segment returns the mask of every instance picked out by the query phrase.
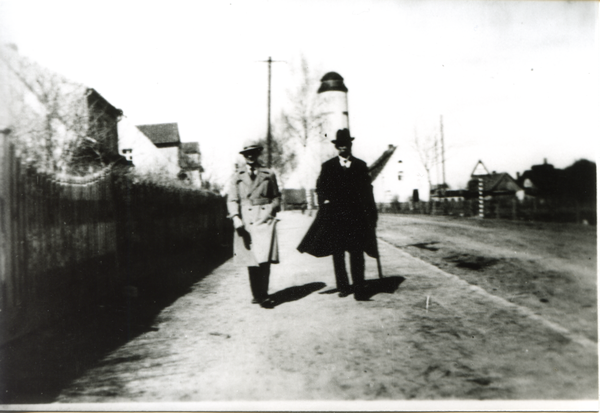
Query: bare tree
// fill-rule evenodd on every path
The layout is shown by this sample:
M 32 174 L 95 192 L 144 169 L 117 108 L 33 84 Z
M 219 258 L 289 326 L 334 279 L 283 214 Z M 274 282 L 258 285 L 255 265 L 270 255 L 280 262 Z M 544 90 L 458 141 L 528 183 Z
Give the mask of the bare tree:
M 292 66 L 292 74 L 297 80 L 296 86 L 288 91 L 289 107 L 282 112 L 280 123 L 281 127 L 280 142 L 287 147 L 291 147 L 297 155 L 292 169 L 300 168 L 304 183 L 308 208 L 312 206 L 311 190 L 314 186 L 319 169 L 320 160 L 320 145 L 325 139 L 323 132 L 325 118 L 317 92 L 320 80 L 318 72 L 310 67 L 306 57 L 301 55 L 298 64 Z
M 438 157 L 437 136 L 434 132 L 420 137 L 415 128 L 413 146 L 419 157 L 420 162 L 426 172 L 429 187 L 432 188 L 432 170 L 438 165 Z
M 318 141 L 322 139 L 321 134 L 322 127 L 324 123 L 324 116 L 320 107 L 320 101 L 316 93 L 319 85 L 319 78 L 315 71 L 311 70 L 306 58 L 302 55 L 297 66 L 292 66 L 292 72 L 293 76 L 298 78 L 297 86 L 288 92 L 288 96 L 290 103 L 290 108 L 282 113 L 281 119 L 283 126 L 283 138 L 296 142 L 305 148 L 314 140 Z

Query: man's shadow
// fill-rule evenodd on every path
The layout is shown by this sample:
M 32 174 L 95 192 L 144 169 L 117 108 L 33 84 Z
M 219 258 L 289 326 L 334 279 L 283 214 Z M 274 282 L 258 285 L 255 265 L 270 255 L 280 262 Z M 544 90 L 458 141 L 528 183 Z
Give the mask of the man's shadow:
M 326 284 L 322 282 L 314 282 L 299 286 L 289 287 L 270 295 L 269 298 L 271 299 L 273 307 L 280 305 L 287 302 L 297 301 L 309 295 L 314 292 L 319 290 L 326 286 Z
M 354 291 L 356 298 L 362 301 L 367 301 L 377 294 L 381 293 L 394 294 L 402 282 L 406 279 L 401 276 L 387 276 L 383 278 L 366 280 L 364 285 L 358 292 Z M 320 292 L 320 294 L 333 294 L 340 291 L 336 288 Z

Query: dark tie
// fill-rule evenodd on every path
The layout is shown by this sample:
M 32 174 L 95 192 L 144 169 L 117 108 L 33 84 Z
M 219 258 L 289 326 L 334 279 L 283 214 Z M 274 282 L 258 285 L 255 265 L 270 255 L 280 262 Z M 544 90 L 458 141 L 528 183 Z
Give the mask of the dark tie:
M 252 166 L 250 169 L 250 175 L 252 180 L 254 180 L 256 176 L 255 170 Z

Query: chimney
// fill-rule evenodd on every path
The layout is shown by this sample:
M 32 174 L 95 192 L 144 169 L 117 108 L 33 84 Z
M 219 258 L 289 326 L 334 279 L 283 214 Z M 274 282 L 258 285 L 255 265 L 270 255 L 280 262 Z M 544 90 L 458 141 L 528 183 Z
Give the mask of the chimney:
M 516 172 L 516 176 L 518 180 L 520 177 L 520 172 Z
M 544 158 L 544 164 L 547 164 L 547 158 Z

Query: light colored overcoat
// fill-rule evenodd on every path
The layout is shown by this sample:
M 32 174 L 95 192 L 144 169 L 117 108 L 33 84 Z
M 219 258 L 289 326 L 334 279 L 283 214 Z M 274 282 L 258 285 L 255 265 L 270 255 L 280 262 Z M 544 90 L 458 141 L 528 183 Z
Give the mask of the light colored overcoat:
M 259 164 L 256 170 L 256 178 L 252 180 L 245 166 L 238 169 L 234 174 L 229 188 L 227 203 L 229 217 L 240 216 L 247 234 L 245 237 L 234 231 L 234 262 L 239 265 L 248 266 L 257 266 L 262 263 L 278 263 L 279 259 L 276 229 L 276 215 L 280 208 L 281 196 L 279 190 L 275 173 L 270 169 L 266 168 Z

